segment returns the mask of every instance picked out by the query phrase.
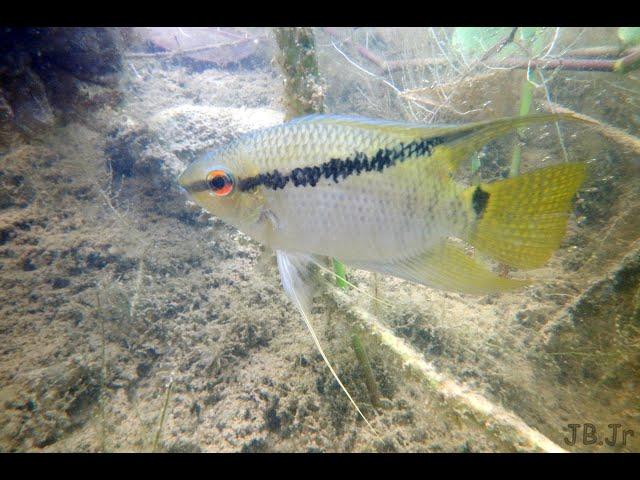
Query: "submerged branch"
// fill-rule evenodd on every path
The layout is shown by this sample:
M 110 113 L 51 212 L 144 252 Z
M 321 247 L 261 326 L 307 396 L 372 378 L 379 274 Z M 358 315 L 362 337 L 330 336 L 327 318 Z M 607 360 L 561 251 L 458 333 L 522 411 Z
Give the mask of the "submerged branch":
M 286 106 L 286 120 L 307 114 L 324 112 L 324 90 L 318 69 L 318 65 L 315 50 L 315 41 L 312 29 L 308 27 L 281 27 L 273 29 L 279 50 L 278 61 L 284 73 L 284 98 Z
M 421 378 L 429 389 L 440 396 L 448 407 L 462 415 L 467 416 L 472 419 L 482 428 L 491 433 L 501 440 L 513 446 L 517 451 L 558 452 L 567 452 L 565 450 L 538 431 L 528 425 L 514 413 L 488 399 L 437 370 L 434 365 L 426 361 L 423 356 L 402 339 L 394 335 L 392 331 L 378 321 L 375 317 L 365 310 L 358 308 L 352 311 L 357 316 L 357 321 L 363 323 L 366 329 L 380 341 L 382 345 L 402 361 L 403 365 Z M 345 293 L 337 292 L 337 296 L 344 301 L 348 300 Z
M 528 69 L 535 68 L 545 70 L 554 70 L 559 68 L 572 71 L 594 71 L 627 73 L 640 67 L 640 49 L 632 51 L 625 56 L 619 59 L 583 58 L 561 58 L 539 59 L 530 59 L 523 57 L 514 57 L 484 62 L 485 66 L 492 68 L 519 69 Z M 385 68 L 393 71 L 408 67 L 424 67 L 445 64 L 446 60 L 442 58 L 437 57 L 433 58 L 414 59 L 385 62 Z
M 633 51 L 626 56 L 619 60 L 603 59 L 558 58 L 546 59 L 531 59 L 515 57 L 490 62 L 486 65 L 496 68 L 504 68 L 529 69 L 533 68 L 545 70 L 552 70 L 560 68 L 564 70 L 579 71 L 596 71 L 626 73 L 636 68 L 640 67 L 640 49 Z
M 255 38 L 244 38 L 241 40 L 233 42 L 223 42 L 215 44 L 202 46 L 181 50 L 172 50 L 148 53 L 128 53 L 124 55 L 125 58 L 130 59 L 144 59 L 163 58 L 186 55 L 223 48 L 234 47 L 262 40 L 262 37 L 257 37 Z
M 511 34 L 484 55 L 478 63 L 492 68 L 535 69 L 552 70 L 560 68 L 572 71 L 595 71 L 627 73 L 640 67 L 640 49 L 630 49 L 622 52 L 615 47 L 598 47 L 573 51 L 560 58 L 547 58 L 531 59 L 523 57 L 514 57 L 497 60 L 488 60 L 513 40 L 514 29 Z M 440 57 L 419 58 L 391 61 L 382 59 L 366 48 L 355 44 L 350 39 L 339 39 L 344 45 L 350 45 L 364 58 L 375 64 L 380 70 L 392 72 L 406 68 L 426 67 L 444 65 L 449 63 L 448 59 Z M 329 27 L 323 30 L 334 38 L 339 38 L 337 32 Z

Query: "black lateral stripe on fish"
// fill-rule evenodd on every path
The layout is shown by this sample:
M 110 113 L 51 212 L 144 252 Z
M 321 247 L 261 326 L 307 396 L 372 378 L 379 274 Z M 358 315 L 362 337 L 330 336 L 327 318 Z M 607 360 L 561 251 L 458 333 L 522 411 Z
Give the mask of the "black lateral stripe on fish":
M 318 166 L 311 166 L 293 169 L 289 174 L 284 175 L 276 169 L 270 172 L 239 180 L 238 184 L 240 191 L 249 191 L 261 185 L 274 190 L 282 189 L 291 181 L 295 187 L 302 186 L 315 186 L 320 178 L 331 179 L 336 183 L 354 174 L 358 175 L 363 171 L 369 172 L 374 171 L 382 172 L 386 168 L 392 167 L 398 162 L 402 162 L 408 159 L 431 155 L 435 147 L 451 139 L 445 136 L 438 136 L 407 143 L 401 142 L 393 148 L 381 148 L 374 155 L 369 156 L 363 152 L 357 152 L 351 157 L 344 159 L 333 159 Z

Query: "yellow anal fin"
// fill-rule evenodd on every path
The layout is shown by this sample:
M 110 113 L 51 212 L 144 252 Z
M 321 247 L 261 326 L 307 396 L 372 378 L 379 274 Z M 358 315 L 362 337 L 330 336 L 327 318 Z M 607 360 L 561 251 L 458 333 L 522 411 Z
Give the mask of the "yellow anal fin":
M 465 253 L 461 246 L 457 245 L 450 240 L 446 240 L 425 252 L 417 256 L 387 264 L 369 263 L 354 264 L 354 266 L 369 270 L 388 274 L 434 288 L 461 293 L 478 294 L 486 294 L 516 289 L 531 283 L 527 280 L 505 278 L 497 275 L 476 260 Z
M 520 176 L 488 184 L 471 187 L 463 192 L 463 201 L 468 205 L 471 215 L 477 218 L 467 235 L 466 240 L 482 252 L 497 260 L 517 268 L 528 269 L 542 266 L 559 246 L 565 232 L 572 198 L 584 180 L 587 166 L 583 162 L 545 167 Z

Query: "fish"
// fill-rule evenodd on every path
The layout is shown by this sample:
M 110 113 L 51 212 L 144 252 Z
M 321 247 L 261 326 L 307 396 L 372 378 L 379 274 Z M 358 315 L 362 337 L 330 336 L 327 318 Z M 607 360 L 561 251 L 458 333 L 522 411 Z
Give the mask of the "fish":
M 468 294 L 485 294 L 514 290 L 531 282 L 497 274 L 476 255 L 468 255 L 469 245 L 483 256 L 513 268 L 527 270 L 543 266 L 559 246 L 565 233 L 573 198 L 588 174 L 586 163 L 576 162 L 548 166 L 514 177 L 487 183 L 461 184 L 453 176 L 467 159 L 491 140 L 531 124 L 561 121 L 585 121 L 567 112 L 503 118 L 460 125 L 429 125 L 337 115 L 311 115 L 247 134 L 201 156 L 180 175 L 178 183 L 198 205 L 275 251 L 284 291 L 299 310 L 326 364 L 359 413 L 364 417 L 336 375 L 308 320 L 314 290 L 312 273 L 328 256 L 354 268 L 390 275 L 433 288 Z

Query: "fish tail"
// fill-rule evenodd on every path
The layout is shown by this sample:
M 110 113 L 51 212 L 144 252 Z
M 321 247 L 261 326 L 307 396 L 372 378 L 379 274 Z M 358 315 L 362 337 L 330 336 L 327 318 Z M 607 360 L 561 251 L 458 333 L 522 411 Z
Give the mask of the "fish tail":
M 516 268 L 529 269 L 542 266 L 559 246 L 565 232 L 572 198 L 586 177 L 586 163 L 571 163 L 546 167 L 523 175 L 487 184 L 482 184 L 468 188 L 462 193 L 463 200 L 470 210 L 470 215 L 475 219 L 466 233 L 466 240 L 481 252 L 486 254 L 496 260 Z

